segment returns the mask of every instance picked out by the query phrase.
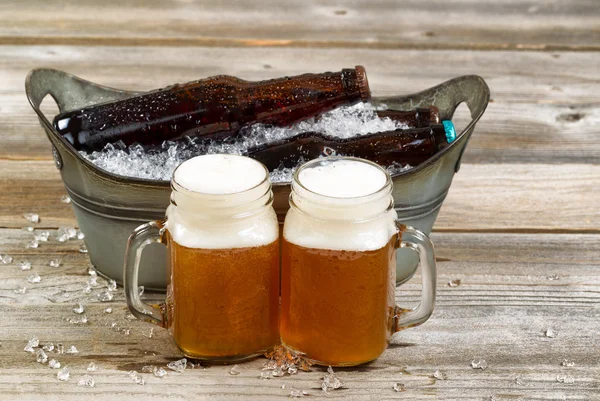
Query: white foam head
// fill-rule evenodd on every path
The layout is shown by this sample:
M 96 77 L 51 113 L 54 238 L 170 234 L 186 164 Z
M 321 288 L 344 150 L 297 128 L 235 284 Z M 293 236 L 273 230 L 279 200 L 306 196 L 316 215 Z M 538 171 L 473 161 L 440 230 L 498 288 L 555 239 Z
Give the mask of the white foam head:
M 390 206 L 393 204 L 391 179 L 384 169 L 368 161 L 354 158 L 335 157 L 315 160 L 304 165 L 297 171 L 292 184 L 291 208 L 286 217 L 284 229 L 284 236 L 287 241 L 309 248 L 356 251 L 375 250 L 384 247 L 396 232 L 395 220 L 397 212 Z
M 195 157 L 183 163 L 175 170 L 172 181 L 171 204 L 167 210 L 167 227 L 173 239 L 181 245 L 191 248 L 217 249 L 251 247 L 270 244 L 279 237 L 279 228 L 276 215 L 271 205 L 272 201 L 271 185 L 266 167 L 257 161 L 243 156 L 214 154 Z
M 173 180 L 186 189 L 192 191 L 205 194 L 214 194 L 218 195 L 238 193 L 252 188 L 260 184 L 265 178 L 268 173 L 263 165 L 259 162 L 253 159 L 246 157 L 234 155 L 218 154 L 213 154 L 195 157 L 184 162 L 175 170 Z

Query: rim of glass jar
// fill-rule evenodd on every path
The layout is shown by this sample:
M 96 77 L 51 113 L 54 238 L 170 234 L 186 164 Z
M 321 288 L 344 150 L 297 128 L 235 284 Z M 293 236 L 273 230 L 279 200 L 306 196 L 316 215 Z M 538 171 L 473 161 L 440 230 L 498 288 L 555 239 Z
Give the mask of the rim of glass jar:
M 227 208 L 231 210 L 247 207 L 249 203 L 257 201 L 270 194 L 266 202 L 254 210 L 248 212 L 236 214 L 232 213 L 231 218 L 239 218 L 248 216 L 256 213 L 266 207 L 270 207 L 274 200 L 274 196 L 272 192 L 272 184 L 270 181 L 269 171 L 264 164 L 254 159 L 252 159 L 262 167 L 264 171 L 264 178 L 257 184 L 251 187 L 241 191 L 219 194 L 201 192 L 189 189 L 177 182 L 175 178 L 177 170 L 185 163 L 185 161 L 177 166 L 173 172 L 170 184 L 171 190 L 191 196 L 199 195 L 204 197 L 210 201 L 216 201 L 221 197 L 242 195 L 258 189 L 266 183 L 268 183 L 264 192 L 247 202 L 236 206 L 226 205 L 224 203 L 222 209 Z M 247 158 L 246 156 L 225 154 L 229 157 L 234 157 Z M 176 207 L 177 205 L 171 197 L 170 202 L 175 204 Z M 214 208 L 219 210 L 218 206 Z M 217 203 L 214 205 L 220 205 Z
M 345 199 L 350 203 L 357 200 L 365 200 L 365 202 L 357 203 L 353 204 L 358 206 L 368 202 L 370 198 L 376 199 L 380 197 L 374 195 L 385 196 L 392 192 L 392 180 L 390 175 L 386 170 L 376 163 L 365 159 L 349 156 L 329 156 L 327 157 L 314 159 L 303 164 L 294 172 L 292 182 L 292 194 L 294 191 L 294 186 L 299 186 L 302 190 L 318 197 L 334 200 L 343 203 Z M 346 160 L 358 162 L 373 166 L 382 172 L 387 179 L 381 188 L 368 194 L 354 197 L 338 197 L 326 195 L 308 189 L 300 180 L 299 176 L 302 170 L 309 168 L 315 164 L 338 160 Z

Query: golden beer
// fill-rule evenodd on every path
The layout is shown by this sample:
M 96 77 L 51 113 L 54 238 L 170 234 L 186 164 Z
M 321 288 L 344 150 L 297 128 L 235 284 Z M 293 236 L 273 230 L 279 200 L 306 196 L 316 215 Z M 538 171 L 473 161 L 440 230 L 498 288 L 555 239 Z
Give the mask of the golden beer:
M 168 328 L 179 348 L 189 357 L 216 358 L 232 358 L 262 353 L 279 342 L 278 322 L 279 286 L 279 245 L 278 240 L 262 246 L 226 249 L 197 249 L 184 247 L 169 238 L 168 243 L 170 264 L 177 267 L 171 270 L 171 279 L 167 299 Z
M 395 249 L 391 241 L 384 247 L 377 250 L 361 252 L 305 248 L 284 240 L 282 254 L 282 314 L 280 331 L 285 345 L 295 350 L 301 350 L 313 359 L 335 365 L 355 365 L 376 359 L 386 348 L 390 337 L 394 311 Z

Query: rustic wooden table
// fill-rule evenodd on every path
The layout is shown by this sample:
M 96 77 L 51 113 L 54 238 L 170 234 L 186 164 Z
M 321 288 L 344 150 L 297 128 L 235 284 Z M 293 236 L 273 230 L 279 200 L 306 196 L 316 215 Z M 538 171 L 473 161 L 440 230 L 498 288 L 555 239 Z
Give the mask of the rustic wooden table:
M 0 265 L 0 400 L 93 400 L 123 397 L 142 400 L 227 399 L 283 399 L 296 388 L 316 397 L 343 399 L 600 400 L 600 97 L 600 6 L 596 0 L 432 1 L 329 3 L 324 1 L 198 2 L 187 0 L 124 2 L 5 0 L 0 9 L 0 254 L 12 256 L 13 262 Z M 100 302 L 96 295 L 107 286 L 103 278 L 86 294 L 89 260 L 79 250 L 81 241 L 56 242 L 56 228 L 76 225 L 71 207 L 60 200 L 65 191 L 51 157 L 50 146 L 24 96 L 23 81 L 29 69 L 44 66 L 65 70 L 93 81 L 115 87 L 141 90 L 222 73 L 253 79 L 338 69 L 359 64 L 366 65 L 374 95 L 411 93 L 463 74 L 480 74 L 492 89 L 492 100 L 471 141 L 431 237 L 437 245 L 439 276 L 437 309 L 425 325 L 397 334 L 390 347 L 378 360 L 365 366 L 336 370 L 345 386 L 327 394 L 320 389 L 325 369 L 267 380 L 259 378 L 264 358 L 240 365 L 240 375 L 230 375 L 228 366 L 207 366 L 159 378 L 144 373 L 145 386 L 135 384 L 126 372 L 148 365 L 162 365 L 181 357 L 165 330 L 157 329 L 149 339 L 149 325 L 128 319 L 120 288 L 111 302 Z M 77 346 L 78 355 L 48 353 L 71 371 L 70 381 L 57 381 L 57 372 L 22 350 L 33 335 L 46 342 Z M 418 276 L 401 288 L 398 300 L 409 306 L 418 300 Z M 97 363 L 93 388 L 76 386 L 91 361 Z M 69 324 L 76 301 L 85 305 L 88 324 Z M 33 234 L 23 230 L 26 212 L 39 213 L 41 220 Z M 50 239 L 32 250 L 25 245 L 40 231 L 50 231 Z M 485 370 L 471 368 L 471 360 L 483 358 L 488 363 Z M 20 270 L 21 261 L 31 261 L 31 271 Z M 28 283 L 31 274 L 40 274 L 40 283 Z M 394 392 L 394 383 L 403 383 L 406 391 Z M 460 287 L 449 287 L 449 280 L 461 279 Z M 59 267 L 48 266 L 56 257 L 62 261 Z M 433 377 L 437 369 L 446 379 Z M 562 366 L 565 358 L 575 365 Z

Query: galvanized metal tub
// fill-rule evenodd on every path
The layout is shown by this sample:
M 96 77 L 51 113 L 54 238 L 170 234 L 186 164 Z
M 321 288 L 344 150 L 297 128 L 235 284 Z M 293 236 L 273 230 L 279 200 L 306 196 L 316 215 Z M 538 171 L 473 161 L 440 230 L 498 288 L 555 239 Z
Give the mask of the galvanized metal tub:
M 100 273 L 121 283 L 127 237 L 137 226 L 151 220 L 162 219 L 169 202 L 170 189 L 169 182 L 119 176 L 100 169 L 84 158 L 53 129 L 50 119 L 40 111 L 41 102 L 48 94 L 55 100 L 61 112 L 72 110 L 99 103 L 126 98 L 139 92 L 123 91 L 95 84 L 59 70 L 49 69 L 34 69 L 27 75 L 25 86 L 28 99 L 53 146 L 53 156 L 70 197 L 80 230 L 84 233 L 91 261 Z M 452 144 L 416 168 L 393 176 L 395 206 L 400 220 L 429 234 L 455 174 L 459 170 L 461 158 L 475 126 L 485 110 L 489 100 L 489 88 L 480 76 L 461 76 L 416 94 L 372 99 L 374 104 L 385 104 L 392 109 L 409 109 L 431 105 L 437 105 L 442 119 L 451 119 L 458 105 L 464 102 L 469 109 L 472 119 Z M 164 289 L 167 283 L 165 248 L 160 246 L 150 246 L 143 255 L 139 283 L 147 288 Z M 399 250 L 397 266 L 397 282 L 404 282 L 414 274 L 417 263 L 416 255 L 408 250 Z M 275 210 L 281 223 L 288 208 L 289 183 L 273 184 Z

